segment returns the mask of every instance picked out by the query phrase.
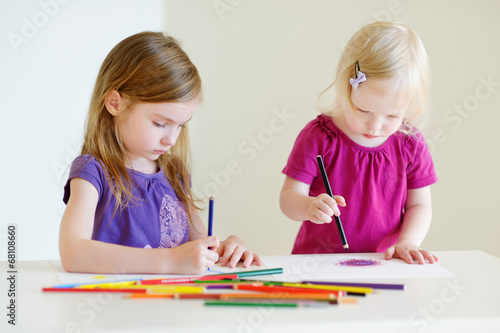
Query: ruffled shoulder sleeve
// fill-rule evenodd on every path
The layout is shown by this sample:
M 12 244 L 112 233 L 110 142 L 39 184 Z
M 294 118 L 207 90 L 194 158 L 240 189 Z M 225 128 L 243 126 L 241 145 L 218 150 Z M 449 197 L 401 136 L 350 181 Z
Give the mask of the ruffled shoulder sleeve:
M 427 186 L 436 183 L 438 179 L 436 174 L 431 155 L 423 135 L 419 131 L 415 134 L 410 136 L 406 136 L 405 141 L 405 148 L 407 160 L 407 185 L 408 189 L 415 189 Z
M 319 176 L 319 171 L 317 166 L 316 157 L 323 152 L 328 150 L 337 137 L 338 130 L 329 116 L 322 114 L 315 119 L 308 123 L 299 134 L 295 142 L 285 167 L 282 172 L 286 175 L 297 180 L 310 185 L 315 178 Z
M 95 157 L 88 155 L 81 155 L 76 158 L 73 162 L 71 166 L 69 176 L 64 188 L 63 202 L 67 205 L 70 195 L 70 180 L 74 178 L 81 178 L 86 180 L 95 186 L 101 198 L 103 190 L 103 185 L 107 182 L 104 171 L 101 165 Z

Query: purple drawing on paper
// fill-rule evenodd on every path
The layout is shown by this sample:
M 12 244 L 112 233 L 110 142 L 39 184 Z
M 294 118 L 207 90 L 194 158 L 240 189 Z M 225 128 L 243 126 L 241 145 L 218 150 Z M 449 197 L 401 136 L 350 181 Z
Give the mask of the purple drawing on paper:
M 375 266 L 380 266 L 384 263 L 378 260 L 368 259 L 347 259 L 345 260 L 341 260 L 334 265 L 339 266 L 345 266 L 356 267 Z

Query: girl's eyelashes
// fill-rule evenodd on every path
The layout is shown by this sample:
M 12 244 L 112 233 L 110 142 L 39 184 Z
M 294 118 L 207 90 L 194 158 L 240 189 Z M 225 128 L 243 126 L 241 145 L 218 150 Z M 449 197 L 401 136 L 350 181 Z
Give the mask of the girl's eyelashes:
M 401 115 L 397 114 L 399 115 L 389 115 L 389 118 L 396 119 L 400 119 L 401 117 Z
M 166 124 L 161 124 L 154 121 L 153 122 L 154 126 L 161 128 L 164 128 L 168 125 Z M 185 123 L 183 123 L 178 126 L 179 128 L 183 128 L 185 127 Z
M 154 126 L 161 128 L 163 128 L 167 125 L 164 124 L 161 124 L 153 121 Z

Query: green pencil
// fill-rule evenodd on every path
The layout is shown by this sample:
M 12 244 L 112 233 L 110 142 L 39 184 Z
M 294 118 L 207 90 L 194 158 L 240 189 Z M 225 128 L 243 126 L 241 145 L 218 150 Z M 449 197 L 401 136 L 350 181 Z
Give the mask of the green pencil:
M 274 274 L 279 274 L 283 273 L 283 268 L 273 268 L 271 269 L 267 269 L 248 271 L 244 271 L 233 273 L 238 275 L 238 278 L 253 276 L 267 275 Z
M 326 302 L 272 302 L 252 301 L 248 301 L 244 302 L 240 301 L 226 301 L 214 300 L 212 301 L 205 301 L 205 306 L 245 306 L 258 307 L 262 306 L 267 307 L 286 307 L 290 308 L 305 307 L 328 307 L 330 303 Z
M 239 279 L 240 278 L 252 276 L 268 275 L 275 274 L 279 274 L 283 273 L 283 268 L 273 268 L 269 269 L 265 269 L 248 271 L 243 271 L 228 273 L 222 273 L 214 274 L 218 276 L 231 275 L 237 275 Z M 210 275 L 205 275 L 204 278 L 206 278 L 210 277 Z

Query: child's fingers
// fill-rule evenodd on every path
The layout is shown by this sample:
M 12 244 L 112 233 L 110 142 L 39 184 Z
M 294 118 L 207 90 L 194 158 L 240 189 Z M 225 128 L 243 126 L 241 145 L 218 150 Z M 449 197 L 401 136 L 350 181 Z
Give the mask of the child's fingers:
M 234 251 L 237 246 L 237 244 L 235 243 L 228 243 L 227 245 L 226 243 L 223 249 L 223 253 L 221 255 L 220 263 L 223 267 L 227 265 L 229 262 Z
M 340 216 L 340 211 L 338 207 L 338 205 L 343 206 L 345 206 L 345 202 L 344 198 L 340 196 L 336 196 L 333 198 L 326 194 L 322 194 L 316 198 L 320 199 L 326 206 L 322 206 L 322 210 L 324 212 L 330 216 Z M 323 208 L 324 207 L 329 207 L 327 208 Z M 337 203 L 337 199 L 339 200 Z
M 414 263 L 414 259 L 410 253 L 409 251 L 399 251 L 402 252 L 399 256 L 400 258 L 409 264 L 413 264 Z
M 311 222 L 316 223 L 331 223 L 333 215 L 340 215 L 340 211 L 339 211 L 334 199 L 326 194 L 322 194 L 311 201 L 308 211 L 308 217 Z
M 228 266 L 231 268 L 235 268 L 238 263 L 243 256 L 246 250 L 246 249 L 239 246 L 238 245 L 230 255 L 230 259 L 228 263 Z
M 248 250 L 244 252 L 242 257 L 243 261 L 243 267 L 246 268 L 250 266 L 254 260 L 254 256 L 252 252 Z
M 313 218 L 309 219 L 312 221 L 310 222 L 319 223 L 329 223 L 333 220 L 332 219 L 331 215 L 326 214 L 322 211 L 318 209 L 317 211 L 313 212 L 312 216 Z
M 418 263 L 422 265 L 425 264 L 424 256 L 423 255 L 419 249 L 413 249 L 409 251 L 409 255 L 411 256 L 412 260 L 411 262 L 406 261 L 409 263 L 414 263 L 413 259 L 414 260 L 417 260 Z
M 421 254 L 422 254 L 424 259 L 425 259 L 431 264 L 433 264 L 437 262 L 437 257 L 433 254 L 425 250 L 420 250 Z
M 337 205 L 344 207 L 346 206 L 346 203 L 345 198 L 341 197 L 343 196 L 336 195 L 335 194 L 334 199 Z
M 385 259 L 388 260 L 392 259 L 394 255 L 395 251 L 395 246 L 392 246 L 388 248 L 385 253 Z
M 202 239 L 201 240 L 204 246 L 208 248 L 216 249 L 219 247 L 220 243 L 219 239 L 215 236 L 209 236 Z
M 252 253 L 252 262 L 249 264 L 254 263 L 259 266 L 262 266 L 263 264 L 263 262 L 259 255 Z

